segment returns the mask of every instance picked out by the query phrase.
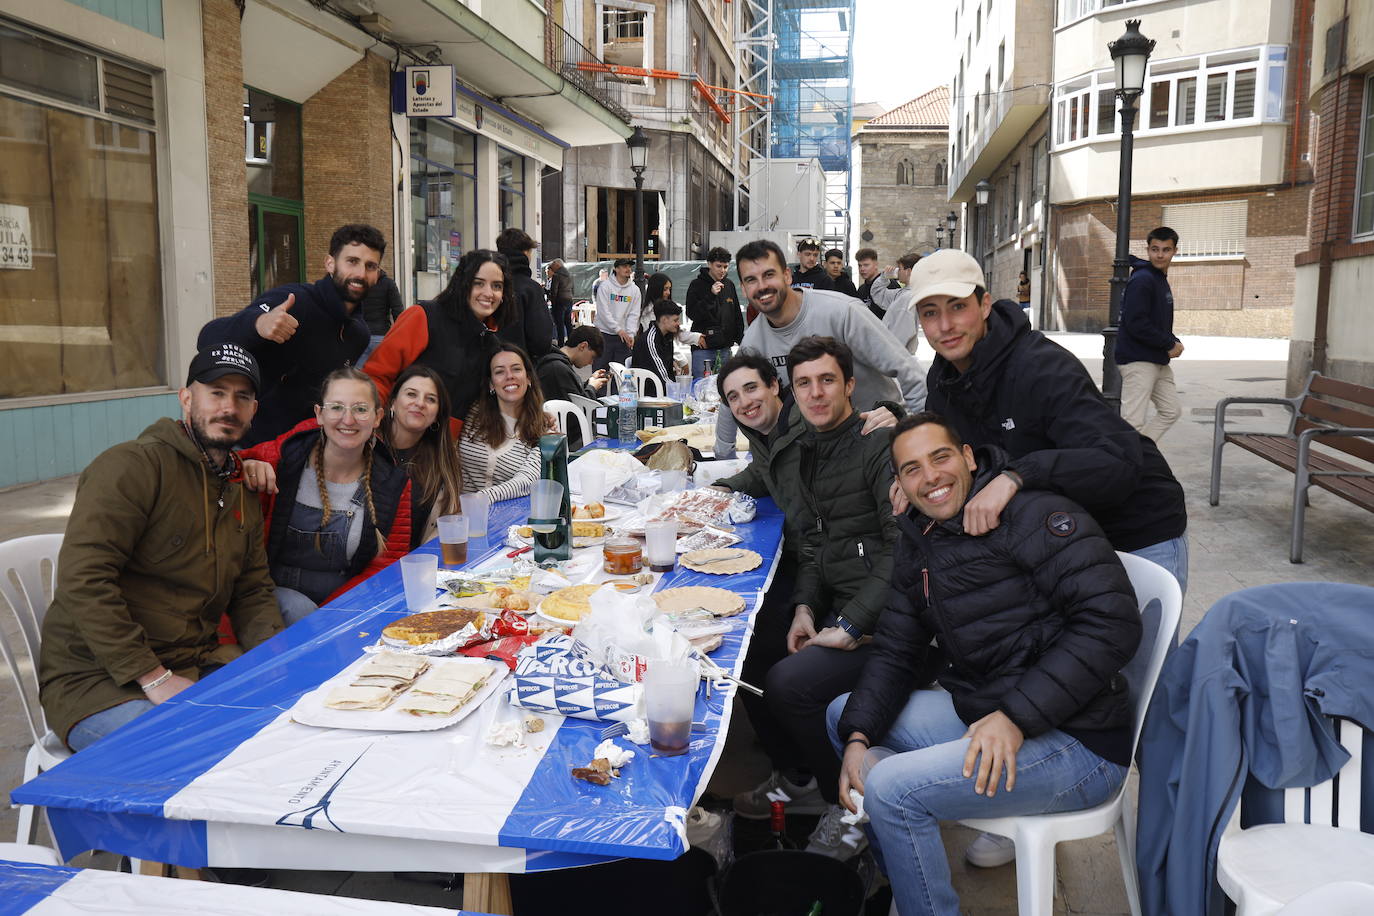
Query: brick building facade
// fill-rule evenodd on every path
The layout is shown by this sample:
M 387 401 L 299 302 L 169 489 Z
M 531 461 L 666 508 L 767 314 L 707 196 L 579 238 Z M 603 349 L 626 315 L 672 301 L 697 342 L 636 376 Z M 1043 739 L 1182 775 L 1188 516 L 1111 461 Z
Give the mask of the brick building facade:
M 859 132 L 860 166 L 858 240 L 855 248 L 871 247 L 877 250 L 881 264 L 890 265 L 902 255 L 912 251 L 928 253 L 941 245 L 949 245 L 946 217 L 951 208 L 947 201 L 949 88 L 943 85 L 867 122 Z M 937 242 L 936 225 L 945 229 L 944 241 Z

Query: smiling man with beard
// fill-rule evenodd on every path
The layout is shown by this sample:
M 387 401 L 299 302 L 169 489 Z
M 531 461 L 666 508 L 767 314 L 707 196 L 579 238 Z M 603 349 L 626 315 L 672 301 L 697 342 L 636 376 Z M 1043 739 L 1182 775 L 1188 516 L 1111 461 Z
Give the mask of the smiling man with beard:
M 242 439 L 254 414 L 260 375 L 254 356 L 231 342 L 200 353 L 191 363 L 186 387 L 179 391 L 182 420 L 160 419 L 134 440 L 112 447 L 94 459 L 81 476 L 58 562 L 61 572 L 53 602 L 43 619 L 39 665 L 40 699 L 50 727 L 77 751 L 189 687 L 194 681 L 276 634 L 283 626 L 264 553 L 263 522 L 257 498 L 245 495 L 238 458 L 231 450 Z M 216 627 L 227 612 L 241 645 L 220 645 Z
M 379 230 L 367 224 L 349 224 L 332 233 L 324 276 L 313 283 L 289 283 L 266 291 L 240 312 L 210 321 L 201 330 L 197 344 L 201 350 L 230 341 L 253 353 L 261 368 L 263 384 L 258 392 L 259 414 L 243 441 L 246 446 L 276 437 L 313 415 L 314 400 L 324 378 L 336 369 L 357 363 L 371 338 L 358 305 L 378 280 L 387 243 Z

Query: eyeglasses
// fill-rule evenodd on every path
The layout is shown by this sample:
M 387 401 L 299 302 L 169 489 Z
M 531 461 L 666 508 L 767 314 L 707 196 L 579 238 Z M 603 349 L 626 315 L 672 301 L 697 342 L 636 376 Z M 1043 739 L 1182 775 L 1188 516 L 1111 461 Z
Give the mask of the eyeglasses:
M 351 412 L 354 417 L 360 419 L 367 419 L 377 410 L 373 405 L 364 403 L 357 403 L 350 405 L 346 405 L 337 402 L 325 403 L 321 408 L 323 413 L 330 418 L 336 420 L 342 418 L 346 410 Z

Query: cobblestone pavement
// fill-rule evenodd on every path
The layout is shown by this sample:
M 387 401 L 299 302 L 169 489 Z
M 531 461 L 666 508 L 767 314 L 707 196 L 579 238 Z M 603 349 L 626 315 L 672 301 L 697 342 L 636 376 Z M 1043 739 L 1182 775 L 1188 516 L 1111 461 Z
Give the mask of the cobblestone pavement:
M 1374 586 L 1374 529 L 1370 515 L 1315 487 L 1307 517 L 1304 564 L 1287 562 L 1293 476 L 1239 449 L 1226 450 L 1220 506 L 1207 506 L 1214 405 L 1223 396 L 1283 396 L 1286 342 L 1189 337 L 1187 355 L 1174 363 L 1184 414 L 1160 445 L 1187 494 L 1191 559 L 1189 590 L 1185 600 L 1183 627 L 1185 635 L 1217 599 L 1240 588 L 1285 581 L 1341 581 Z M 1108 836 L 1060 845 L 1055 912 L 1078 914 L 1125 914 L 1127 910 L 1114 841 Z M 436 886 L 398 880 L 387 874 L 370 875 L 327 872 L 279 873 L 274 887 L 456 907 L 456 896 Z M 0 492 L 0 539 L 63 529 L 77 478 L 71 477 Z M 1009 916 L 1016 912 L 1014 867 L 978 870 L 963 863 L 962 851 L 973 831 L 949 826 L 945 837 L 965 913 L 981 916 Z M 0 677 L 0 786 L 14 786 L 20 781 L 28 734 L 10 677 Z M 709 789 L 724 796 L 751 786 L 767 775 L 767 764 L 755 748 L 743 714 L 738 716 L 732 752 L 726 755 Z M 1100 338 L 1090 335 L 1056 335 L 1056 339 L 1078 355 L 1095 378 L 1100 378 Z M 1287 413 L 1281 408 L 1265 404 L 1243 419 L 1245 428 L 1283 428 Z M 16 812 L 0 807 L 0 839 L 9 839 L 15 830 Z M 97 857 L 91 864 L 110 868 L 110 857 Z M 7 618 L 0 623 L 13 636 L 13 626 Z

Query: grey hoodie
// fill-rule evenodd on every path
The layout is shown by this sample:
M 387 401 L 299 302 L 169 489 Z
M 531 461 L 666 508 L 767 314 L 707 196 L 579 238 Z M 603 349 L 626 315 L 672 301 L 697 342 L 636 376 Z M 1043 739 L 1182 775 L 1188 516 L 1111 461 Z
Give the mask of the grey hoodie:
M 787 352 L 803 338 L 812 335 L 833 337 L 849 346 L 854 354 L 855 387 L 851 400 L 856 410 L 867 411 L 880 401 L 902 401 L 911 412 L 923 409 L 926 398 L 925 371 L 918 362 L 866 307 L 857 307 L 853 298 L 833 291 L 808 289 L 802 291 L 803 301 L 797 317 L 787 326 L 773 327 L 763 315 L 758 318 L 745 331 L 740 347 L 758 350 L 776 366 L 784 388 L 790 384 L 786 363 Z M 717 416 L 715 455 L 718 459 L 733 457 L 737 423 L 723 405 Z

